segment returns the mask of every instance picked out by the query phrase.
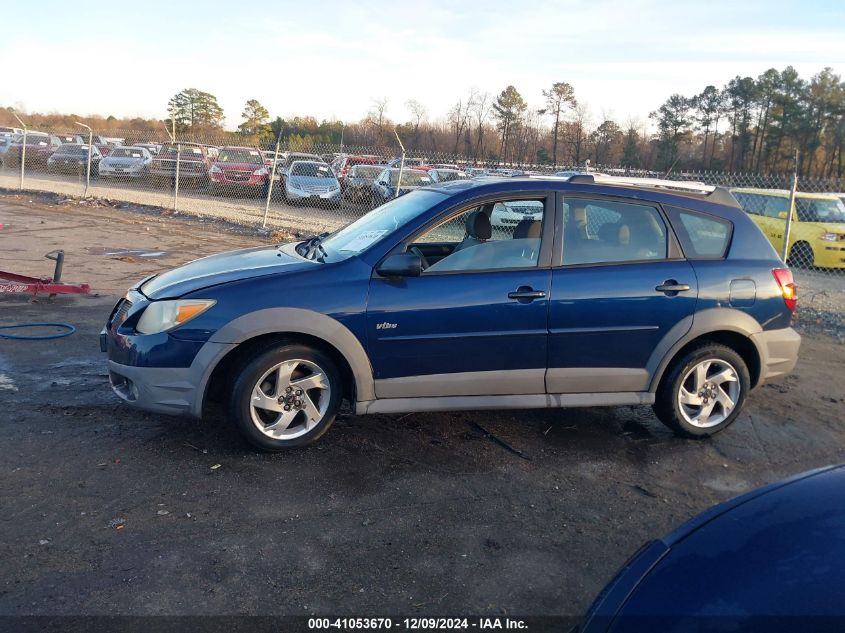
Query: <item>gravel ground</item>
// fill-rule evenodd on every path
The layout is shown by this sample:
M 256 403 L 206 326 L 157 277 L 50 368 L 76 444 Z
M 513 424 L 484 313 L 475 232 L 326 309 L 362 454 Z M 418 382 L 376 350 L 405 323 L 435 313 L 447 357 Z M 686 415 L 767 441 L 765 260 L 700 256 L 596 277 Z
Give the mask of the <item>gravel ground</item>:
M 798 319 L 806 336 L 794 376 L 755 391 L 735 425 L 709 442 L 674 438 L 645 408 L 483 412 L 356 417 L 346 413 L 316 446 L 276 456 L 251 452 L 218 410 L 203 421 L 146 414 L 123 406 L 110 391 L 96 337 L 115 299 L 136 279 L 202 255 L 273 239 L 215 221 L 188 220 L 141 209 L 30 202 L 30 197 L 0 196 L 0 269 L 47 275 L 52 265 L 40 255 L 59 246 L 67 251 L 65 279 L 91 283 L 92 296 L 31 302 L 25 297 L 0 296 L 0 323 L 65 320 L 79 327 L 75 335 L 48 343 L 0 341 L 0 440 L 5 449 L 0 471 L 0 615 L 342 614 L 347 615 L 578 615 L 619 566 L 645 540 L 659 536 L 713 504 L 767 482 L 845 458 L 843 346 L 801 306 Z M 164 256 L 102 255 L 116 248 L 162 250 Z M 810 300 L 813 310 L 828 316 L 827 293 Z M 494 435 L 521 453 L 509 451 L 487 434 Z

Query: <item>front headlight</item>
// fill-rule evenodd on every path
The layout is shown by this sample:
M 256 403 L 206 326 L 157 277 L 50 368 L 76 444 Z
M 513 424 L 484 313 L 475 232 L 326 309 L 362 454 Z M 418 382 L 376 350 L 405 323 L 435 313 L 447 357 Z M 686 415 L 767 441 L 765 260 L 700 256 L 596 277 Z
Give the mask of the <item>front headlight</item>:
M 213 164 L 210 169 L 210 173 L 212 173 L 217 174 L 222 173 L 222 169 L 218 166 L 219 165 Z
M 215 305 L 215 300 L 190 299 L 192 300 L 173 300 L 152 302 L 144 311 L 135 327 L 136 331 L 141 334 L 151 334 L 166 331 L 179 326 L 196 317 Z
M 834 242 L 838 240 L 839 236 L 839 235 L 835 233 L 825 232 L 820 237 L 821 240 Z
M 269 173 L 266 167 L 261 167 L 263 168 L 256 169 L 253 173 L 253 175 L 260 176 L 264 176 L 269 174 Z

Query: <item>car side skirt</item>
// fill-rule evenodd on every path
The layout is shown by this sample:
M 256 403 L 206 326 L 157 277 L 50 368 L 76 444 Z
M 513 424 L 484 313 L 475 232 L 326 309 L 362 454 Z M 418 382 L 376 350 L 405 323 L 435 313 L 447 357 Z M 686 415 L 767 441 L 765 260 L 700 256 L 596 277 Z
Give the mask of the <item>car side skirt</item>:
M 608 392 L 604 393 L 571 393 L 477 396 L 428 397 L 410 398 L 388 398 L 366 401 L 356 402 L 356 414 L 397 413 L 472 410 L 548 408 L 649 405 L 654 403 L 655 397 L 653 393 L 645 392 Z

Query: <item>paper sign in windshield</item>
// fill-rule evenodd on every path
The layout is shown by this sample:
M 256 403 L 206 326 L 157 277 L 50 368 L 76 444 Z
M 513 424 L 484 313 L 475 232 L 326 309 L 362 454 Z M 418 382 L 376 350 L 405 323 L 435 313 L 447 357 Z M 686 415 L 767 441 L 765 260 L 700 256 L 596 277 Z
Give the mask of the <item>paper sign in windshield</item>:
M 359 252 L 376 241 L 388 232 L 387 230 L 370 230 L 362 233 L 352 240 L 341 249 L 342 251 Z

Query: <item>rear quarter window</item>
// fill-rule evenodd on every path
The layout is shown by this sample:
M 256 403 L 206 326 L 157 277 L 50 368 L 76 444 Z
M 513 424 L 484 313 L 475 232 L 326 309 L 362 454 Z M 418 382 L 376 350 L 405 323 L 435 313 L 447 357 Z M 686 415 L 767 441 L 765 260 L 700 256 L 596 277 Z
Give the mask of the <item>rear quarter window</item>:
M 677 208 L 667 207 L 666 210 L 687 259 L 719 259 L 725 257 L 731 240 L 733 229 L 732 223 L 725 219 L 706 214 L 699 213 Z

